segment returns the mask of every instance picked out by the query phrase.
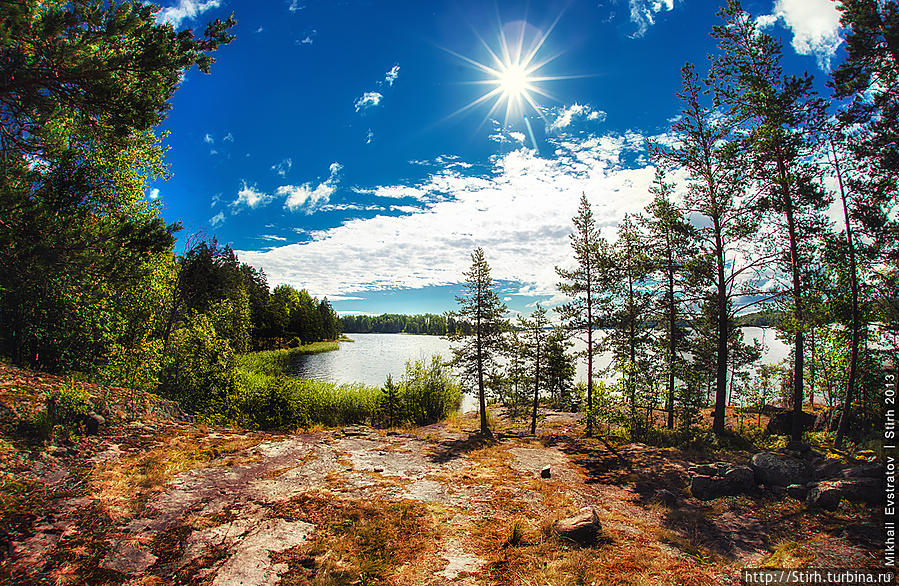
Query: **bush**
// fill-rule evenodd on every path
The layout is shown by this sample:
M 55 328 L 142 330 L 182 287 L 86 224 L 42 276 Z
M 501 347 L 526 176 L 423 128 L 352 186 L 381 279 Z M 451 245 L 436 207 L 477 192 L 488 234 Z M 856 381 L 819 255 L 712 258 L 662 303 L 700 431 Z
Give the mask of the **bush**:
M 423 359 L 407 362 L 399 388 L 399 410 L 403 420 L 419 425 L 424 425 L 444 419 L 451 413 L 457 410 L 461 404 L 462 393 L 458 382 L 449 372 L 439 355 L 434 355 L 427 364 Z
M 204 414 L 217 421 L 227 421 L 234 415 L 232 400 L 238 393 L 238 373 L 235 356 L 227 340 L 218 337 L 209 319 L 203 314 L 193 314 L 185 326 L 177 330 L 171 335 L 168 352 L 159 375 L 159 390 L 162 395 L 178 402 L 182 408 L 192 413 Z

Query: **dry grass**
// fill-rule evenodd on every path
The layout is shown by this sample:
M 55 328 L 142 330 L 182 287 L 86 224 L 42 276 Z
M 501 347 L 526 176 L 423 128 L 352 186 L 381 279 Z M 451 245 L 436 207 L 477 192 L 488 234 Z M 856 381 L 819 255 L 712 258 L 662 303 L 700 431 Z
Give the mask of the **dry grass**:
M 412 501 L 349 500 L 337 498 L 330 493 L 308 493 L 274 506 L 272 515 L 292 521 L 312 522 L 317 528 L 308 542 L 271 557 L 274 562 L 287 564 L 289 570 L 281 578 L 281 584 L 341 584 L 370 584 L 391 580 L 402 566 L 414 565 L 429 554 L 433 554 L 438 536 L 431 512 L 425 505 Z
M 211 438 L 198 429 L 174 429 L 163 435 L 158 443 L 136 454 L 123 457 L 114 463 L 102 466 L 92 473 L 91 483 L 95 494 L 106 507 L 113 518 L 122 519 L 131 516 L 147 499 L 151 494 L 160 490 L 164 484 L 181 472 L 191 469 L 239 464 L 256 457 L 250 456 L 239 459 L 229 456 L 257 444 L 261 440 L 259 436 L 250 437 L 242 435 Z

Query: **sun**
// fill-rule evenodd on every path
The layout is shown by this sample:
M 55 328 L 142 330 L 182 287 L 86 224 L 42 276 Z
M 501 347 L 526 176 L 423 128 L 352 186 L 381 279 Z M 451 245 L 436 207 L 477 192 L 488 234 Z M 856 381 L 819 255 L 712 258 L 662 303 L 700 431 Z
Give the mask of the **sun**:
M 444 49 L 462 60 L 484 75 L 484 79 L 468 82 L 477 85 L 485 85 L 490 89 L 449 116 L 454 116 L 482 104 L 493 102 L 482 124 L 504 110 L 503 124 L 507 126 L 512 121 L 523 119 L 527 124 L 527 114 L 532 112 L 546 119 L 538 101 L 542 98 L 556 99 L 541 86 L 545 82 L 564 79 L 574 76 L 552 76 L 540 71 L 559 56 L 541 57 L 541 53 L 552 30 L 558 22 L 558 18 L 544 32 L 524 21 L 515 21 L 502 26 L 498 38 L 498 48 L 487 43 L 482 37 L 478 37 L 486 52 L 488 58 L 482 62 L 447 49 Z

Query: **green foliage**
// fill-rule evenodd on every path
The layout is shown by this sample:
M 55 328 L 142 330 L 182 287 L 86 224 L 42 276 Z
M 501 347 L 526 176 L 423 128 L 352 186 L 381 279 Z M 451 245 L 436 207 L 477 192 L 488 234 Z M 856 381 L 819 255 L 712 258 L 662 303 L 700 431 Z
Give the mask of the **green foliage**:
M 208 317 L 201 314 L 193 314 L 187 323 L 172 334 L 168 353 L 165 357 L 159 377 L 159 390 L 161 395 L 176 401 L 188 412 L 205 414 L 216 420 L 229 418 L 233 413 L 233 406 L 230 399 L 238 394 L 238 371 L 234 353 L 228 341 L 219 337 Z
M 470 389 L 477 389 L 479 401 L 480 421 L 480 433 L 485 436 L 491 435 L 486 416 L 486 397 L 490 375 L 497 370 L 497 360 L 504 347 L 503 332 L 506 326 L 503 316 L 506 308 L 493 289 L 493 283 L 483 249 L 478 247 L 471 253 L 472 265 L 464 274 L 466 280 L 463 285 L 464 295 L 456 298 L 460 309 L 447 315 L 466 325 L 449 336 L 454 345 L 453 350 L 454 358 L 452 364 L 459 370 L 463 384 Z
M 429 361 L 421 360 L 407 362 L 397 392 L 399 405 L 398 412 L 403 420 L 419 425 L 424 425 L 442 420 L 458 409 L 461 403 L 462 394 L 459 384 L 451 375 L 448 368 L 439 355 L 433 355 Z M 385 412 L 386 404 L 380 411 Z
M 340 318 L 342 331 L 348 333 L 398 333 L 435 335 L 444 336 L 453 331 L 452 327 L 448 328 L 448 322 L 446 316 L 431 314 L 404 315 L 400 314 L 383 314 L 378 316 L 358 315 L 348 315 Z

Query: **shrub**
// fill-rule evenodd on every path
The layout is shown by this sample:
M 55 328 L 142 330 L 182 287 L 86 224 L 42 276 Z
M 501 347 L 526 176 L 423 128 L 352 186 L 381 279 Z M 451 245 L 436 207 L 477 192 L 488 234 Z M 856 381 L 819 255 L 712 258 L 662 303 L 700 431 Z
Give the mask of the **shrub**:
M 227 340 L 218 337 L 209 319 L 203 314 L 193 314 L 185 326 L 177 330 L 171 335 L 168 354 L 164 359 L 159 378 L 159 390 L 161 394 L 176 401 L 187 411 L 206 415 L 217 421 L 227 421 L 233 414 L 232 399 L 238 395 L 238 372 L 234 353 Z
M 441 420 L 459 408 L 462 395 L 460 385 L 450 373 L 439 355 L 433 355 L 429 362 L 422 359 L 407 362 L 399 387 L 400 411 L 407 421 L 419 425 L 424 425 Z

